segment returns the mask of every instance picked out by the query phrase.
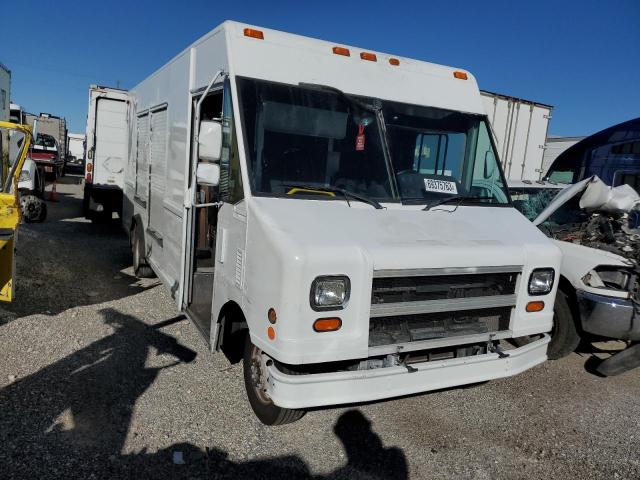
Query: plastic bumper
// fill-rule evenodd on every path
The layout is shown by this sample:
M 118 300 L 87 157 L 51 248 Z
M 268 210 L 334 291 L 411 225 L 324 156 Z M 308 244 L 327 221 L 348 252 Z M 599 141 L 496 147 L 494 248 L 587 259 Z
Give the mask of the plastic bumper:
M 502 358 L 496 353 L 445 360 L 411 364 L 414 370 L 410 372 L 406 367 L 398 366 L 367 370 L 303 375 L 290 375 L 282 373 L 272 365 L 268 367 L 267 391 L 274 403 L 280 407 L 296 409 L 372 401 L 469 384 L 515 375 L 544 362 L 547 358 L 546 353 L 550 337 L 545 334 L 542 338 L 517 349 L 508 350 L 509 357 Z
M 631 300 L 610 297 L 578 290 L 576 293 L 579 307 L 582 329 L 587 332 L 596 335 L 615 339 L 628 340 L 640 340 L 640 319 L 637 315 L 633 304 Z

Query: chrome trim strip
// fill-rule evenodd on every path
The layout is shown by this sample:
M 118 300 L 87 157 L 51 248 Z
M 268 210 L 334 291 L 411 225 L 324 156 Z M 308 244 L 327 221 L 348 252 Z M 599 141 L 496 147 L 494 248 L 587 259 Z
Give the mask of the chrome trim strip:
M 511 306 L 515 306 L 516 302 L 516 294 L 484 297 L 476 297 L 408 302 L 400 302 L 381 304 L 371 304 L 370 318 L 378 317 L 434 313 L 491 308 Z
M 439 338 L 394 344 L 371 346 L 368 350 L 369 357 L 395 353 L 401 353 L 436 348 L 476 343 L 480 343 L 512 337 L 512 333 L 509 329 L 499 331 L 473 335 L 451 336 Z
M 396 277 L 427 276 L 448 275 L 481 274 L 504 273 L 522 273 L 523 265 L 506 265 L 504 266 L 458 267 L 438 268 L 410 269 L 398 269 L 374 270 L 373 274 L 373 278 Z

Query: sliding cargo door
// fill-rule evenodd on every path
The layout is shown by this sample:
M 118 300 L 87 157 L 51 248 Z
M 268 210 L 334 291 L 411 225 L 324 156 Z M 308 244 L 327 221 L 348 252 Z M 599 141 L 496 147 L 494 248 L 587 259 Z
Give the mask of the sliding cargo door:
M 164 228 L 166 224 L 165 220 L 164 201 L 166 190 L 167 150 L 168 132 L 167 128 L 168 122 L 166 105 L 151 111 L 150 124 L 149 192 L 148 207 L 148 241 L 151 245 L 151 257 L 156 263 L 161 264 L 160 257 L 162 256 Z

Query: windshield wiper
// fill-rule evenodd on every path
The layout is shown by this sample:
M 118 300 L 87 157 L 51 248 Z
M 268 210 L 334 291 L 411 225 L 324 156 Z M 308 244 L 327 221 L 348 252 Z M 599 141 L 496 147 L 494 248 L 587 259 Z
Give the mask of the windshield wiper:
M 284 184 L 285 187 L 292 188 L 296 188 L 311 191 L 338 193 L 344 196 L 346 202 L 350 207 L 349 197 L 370 205 L 377 209 L 381 209 L 385 208 L 380 203 L 375 200 L 365 196 L 342 188 L 331 186 L 318 186 L 303 184 Z
M 489 200 L 494 197 L 488 197 L 466 196 L 453 195 L 451 196 L 445 197 L 426 204 L 423 210 L 428 211 L 433 208 L 450 202 L 457 199 L 456 208 L 464 201 L 477 200 Z

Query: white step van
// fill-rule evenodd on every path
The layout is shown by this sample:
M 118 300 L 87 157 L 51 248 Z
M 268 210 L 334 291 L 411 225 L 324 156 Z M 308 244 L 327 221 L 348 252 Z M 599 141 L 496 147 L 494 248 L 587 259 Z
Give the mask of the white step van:
M 125 90 L 95 85 L 90 85 L 89 91 L 88 109 L 86 131 L 84 203 L 83 202 L 84 217 L 92 219 L 111 219 L 114 211 L 121 216 L 125 168 L 129 152 L 128 142 L 130 138 L 128 116 L 130 112 L 129 97 Z
M 232 362 L 242 359 L 248 397 L 255 414 L 266 424 L 286 423 L 300 418 L 307 408 L 370 401 L 468 384 L 517 374 L 545 361 L 560 262 L 560 251 L 511 205 L 475 78 L 466 71 L 233 22 L 225 21 L 129 92 L 130 153 L 125 175 L 123 221 L 130 235 L 136 272 L 141 276 L 155 273 L 170 290 L 179 308 L 192 320 L 214 351 L 222 350 Z M 533 335 L 527 345 L 515 348 L 508 340 Z

